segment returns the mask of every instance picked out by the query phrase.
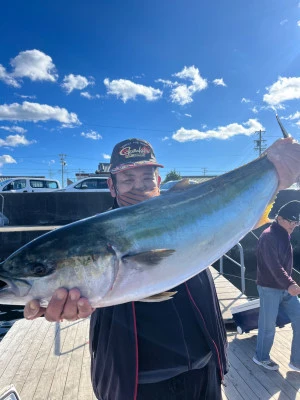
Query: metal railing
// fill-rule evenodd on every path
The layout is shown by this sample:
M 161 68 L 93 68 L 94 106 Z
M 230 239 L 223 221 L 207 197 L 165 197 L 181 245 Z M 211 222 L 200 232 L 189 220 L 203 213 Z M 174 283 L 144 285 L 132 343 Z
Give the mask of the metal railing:
M 223 255 L 220 259 L 220 274 L 223 274 L 223 257 L 225 257 L 235 264 L 239 266 L 241 270 L 241 290 L 244 295 L 245 291 L 245 270 L 246 270 L 245 266 L 244 257 L 244 253 L 242 245 L 239 243 L 238 242 L 236 246 L 237 246 L 239 250 L 240 259 L 240 263 L 239 263 L 226 254 Z

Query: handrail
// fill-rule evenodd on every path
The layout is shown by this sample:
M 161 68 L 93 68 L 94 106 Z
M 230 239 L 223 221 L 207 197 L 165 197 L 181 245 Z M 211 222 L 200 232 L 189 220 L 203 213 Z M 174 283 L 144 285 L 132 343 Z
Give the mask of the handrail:
M 3 215 L 4 207 L 4 196 L 0 194 L 0 195 L 2 199 L 2 211 L 1 211 Z
M 223 274 L 223 257 L 225 257 L 235 264 L 239 266 L 241 269 L 241 290 L 244 295 L 245 291 L 245 273 L 246 267 L 245 269 L 244 254 L 243 248 L 241 244 L 241 243 L 238 242 L 236 245 L 239 249 L 240 259 L 240 263 L 239 263 L 230 257 L 226 254 L 223 255 L 220 259 L 220 274 Z

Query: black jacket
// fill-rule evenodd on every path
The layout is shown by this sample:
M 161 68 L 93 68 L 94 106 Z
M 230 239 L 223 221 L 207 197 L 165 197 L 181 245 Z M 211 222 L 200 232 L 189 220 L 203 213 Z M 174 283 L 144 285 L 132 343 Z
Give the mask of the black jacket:
M 94 391 L 99 400 L 136 400 L 138 377 L 138 336 L 136 316 L 136 303 L 133 302 L 110 307 L 96 309 L 91 317 L 90 332 L 91 374 Z M 175 288 L 181 295 L 182 306 L 188 310 L 192 309 L 196 316 L 195 322 L 200 328 L 206 340 L 205 346 L 209 346 L 219 372 L 220 382 L 228 369 L 227 356 L 227 344 L 226 333 L 213 280 L 209 270 L 205 270 L 193 278 Z M 138 303 L 139 309 L 143 308 L 146 314 L 155 319 L 158 310 L 157 304 L 145 303 Z M 165 302 L 164 307 L 172 307 L 173 299 Z M 163 369 L 164 360 L 163 355 L 159 361 Z M 155 336 L 157 340 L 157 325 L 152 327 L 156 330 Z M 151 326 L 147 329 L 151 330 Z

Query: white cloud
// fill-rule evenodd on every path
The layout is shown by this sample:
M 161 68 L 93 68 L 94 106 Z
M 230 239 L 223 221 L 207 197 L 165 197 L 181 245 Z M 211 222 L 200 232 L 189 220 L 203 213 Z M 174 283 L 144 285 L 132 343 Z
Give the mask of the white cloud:
M 162 138 L 162 141 L 166 141 L 170 139 L 168 138 L 170 137 L 166 136 Z
M 111 155 L 103 153 L 102 156 L 105 160 L 110 160 L 111 156 Z
M 24 99 L 36 99 L 36 96 L 34 95 L 23 95 L 16 93 L 15 94 L 16 96 Z
M 297 26 L 300 26 L 300 20 L 297 21 Z
M 291 114 L 287 117 L 282 117 L 282 119 L 291 120 L 299 119 L 300 117 L 300 112 L 298 111 L 293 114 Z
M 239 135 L 244 135 L 249 136 L 259 130 L 264 130 L 264 127 L 255 119 L 250 119 L 243 124 L 233 123 L 223 127 L 217 127 L 215 130 L 201 131 L 194 129 L 189 130 L 182 127 L 174 134 L 172 136 L 173 139 L 179 142 L 183 142 L 200 140 L 207 139 L 218 139 L 225 140 L 234 136 Z
M 40 121 L 55 120 L 68 125 L 71 124 L 75 124 L 79 125 L 81 124 L 76 114 L 74 113 L 69 113 L 65 108 L 61 108 L 57 106 L 50 106 L 45 104 L 33 103 L 25 101 L 22 104 L 16 103 L 0 105 L 0 120 L 19 121 L 31 121 L 35 122 Z
M 0 129 L 5 130 L 11 132 L 15 132 L 23 134 L 27 132 L 27 130 L 21 127 L 17 126 L 0 126 Z
M 0 64 L 0 81 L 2 81 L 6 84 L 10 86 L 16 87 L 16 88 L 20 87 L 20 85 L 16 79 L 11 76 L 12 75 L 8 73 L 4 67 Z
M 12 76 L 17 78 L 21 78 L 26 77 L 33 81 L 46 81 L 55 82 L 58 77 L 55 66 L 52 61 L 52 58 L 44 53 L 38 50 L 34 49 L 21 52 L 15 58 L 11 60 L 10 64 L 14 69 Z
M 181 85 L 172 90 L 171 97 L 171 101 L 180 105 L 184 105 L 193 102 L 192 94 L 193 96 L 193 94 L 186 85 Z
M 25 137 L 24 135 L 10 135 L 5 138 L 7 139 L 0 139 L 0 147 L 4 146 L 15 147 L 22 145 L 27 146 L 36 142 L 35 140 L 31 141 L 28 141 Z
M 179 83 L 175 81 L 176 82 L 169 81 L 171 80 L 158 79 L 156 80 L 155 81 L 155 82 L 160 83 L 162 83 L 164 86 L 169 87 L 173 87 L 178 85 Z
M 195 66 L 187 67 L 185 66 L 181 72 L 172 75 L 182 79 L 187 80 L 191 80 L 191 85 L 180 84 L 172 90 L 171 95 L 171 101 L 180 105 L 184 105 L 192 102 L 193 100 L 192 96 L 197 92 L 204 90 L 207 86 L 207 80 L 201 77 L 199 69 L 194 67 Z
M 285 25 L 288 21 L 288 19 L 283 19 L 285 20 L 280 21 L 280 25 Z
M 250 110 L 254 113 L 258 113 L 258 110 L 256 106 L 255 106 Z
M 242 98 L 241 103 L 250 103 L 251 101 L 251 100 L 246 98 Z
M 92 95 L 88 92 L 81 92 L 80 94 L 81 96 L 86 98 L 90 100 L 95 98 L 99 98 L 102 96 L 98 95 L 100 94 Z
M 191 118 L 193 116 L 190 114 L 185 113 L 184 115 L 187 117 Z
M 94 97 L 88 92 L 82 92 L 79 94 L 83 97 L 88 98 L 86 99 L 91 99 Z
M 91 131 L 84 133 L 86 132 L 82 132 L 81 135 L 82 136 L 88 139 L 97 140 L 102 139 L 102 136 L 95 131 L 91 130 Z
M 224 82 L 223 78 L 216 78 L 218 79 L 214 79 L 213 82 L 216 86 L 222 86 L 226 87 L 227 86 Z
M 4 164 L 8 164 L 17 163 L 15 159 L 14 159 L 9 155 L 4 155 L 0 156 L 0 166 L 1 168 Z
M 280 77 L 272 86 L 266 88 L 268 93 L 263 96 L 263 100 L 267 103 L 272 106 L 278 105 L 281 103 L 286 101 L 300 98 L 300 77 L 292 77 L 288 78 L 284 77 Z
M 137 96 L 142 96 L 149 101 L 153 101 L 157 100 L 161 97 L 163 92 L 161 90 L 135 83 L 129 80 L 122 79 L 110 81 L 108 78 L 104 79 L 104 83 L 107 89 L 107 93 L 114 95 L 119 98 L 125 103 L 129 100 L 135 100 Z
M 86 77 L 80 75 L 76 75 L 70 74 L 66 76 L 65 76 L 62 84 L 61 85 L 66 91 L 69 95 L 74 89 L 80 90 L 85 89 L 87 86 L 95 84 L 94 83 L 93 79 L 89 81 Z

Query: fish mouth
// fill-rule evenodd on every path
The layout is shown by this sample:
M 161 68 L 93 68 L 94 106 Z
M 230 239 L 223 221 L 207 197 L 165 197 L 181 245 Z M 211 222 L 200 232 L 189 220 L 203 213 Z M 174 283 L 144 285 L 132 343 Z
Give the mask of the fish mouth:
M 29 292 L 31 288 L 31 284 L 25 280 L 19 279 L 12 279 L 8 277 L 1 275 L 0 278 L 0 304 L 2 299 L 10 297 L 22 297 L 26 296 Z

